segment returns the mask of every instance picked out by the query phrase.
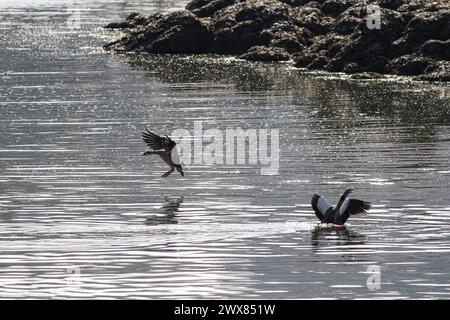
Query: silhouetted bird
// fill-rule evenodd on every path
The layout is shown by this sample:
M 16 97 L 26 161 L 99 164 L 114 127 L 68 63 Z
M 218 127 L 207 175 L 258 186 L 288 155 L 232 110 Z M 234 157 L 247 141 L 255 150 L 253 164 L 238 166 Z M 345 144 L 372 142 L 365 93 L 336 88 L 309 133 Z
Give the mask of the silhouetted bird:
M 371 203 L 365 201 L 354 199 L 350 199 L 346 197 L 354 190 L 351 188 L 349 188 L 341 195 L 336 206 L 334 207 L 322 196 L 318 194 L 314 194 L 312 198 L 311 204 L 314 211 L 316 215 L 322 223 L 332 223 L 336 225 L 342 225 L 346 222 L 350 215 L 353 215 L 367 212 L 371 207 Z
M 170 166 L 170 170 L 163 174 L 161 177 L 168 177 L 176 169 L 184 177 L 184 172 L 180 163 L 180 159 L 177 147 L 175 142 L 166 135 L 162 137 L 155 134 L 146 129 L 148 131 L 143 133 L 143 140 L 152 150 L 144 153 L 143 155 L 149 155 L 156 154 L 160 156 L 162 160 Z

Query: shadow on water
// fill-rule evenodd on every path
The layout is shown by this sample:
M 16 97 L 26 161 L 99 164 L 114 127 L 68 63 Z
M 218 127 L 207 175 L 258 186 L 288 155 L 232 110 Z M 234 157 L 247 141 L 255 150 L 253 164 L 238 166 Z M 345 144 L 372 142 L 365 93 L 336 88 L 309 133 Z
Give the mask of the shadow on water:
M 137 70 L 143 70 L 148 71 L 145 76 L 157 78 L 160 81 L 171 84 L 178 83 L 186 83 L 203 82 L 232 85 L 239 91 L 266 91 L 272 88 L 275 84 L 275 80 L 282 76 L 283 72 L 282 65 L 268 64 L 256 64 L 230 57 L 211 55 L 200 55 L 196 56 L 182 55 L 149 55 L 145 54 L 135 55 L 122 54 L 116 56 L 121 60 L 127 63 Z
M 157 212 L 161 215 L 155 215 L 147 218 L 145 222 L 146 225 L 172 224 L 178 224 L 178 217 L 177 212 L 178 214 L 180 206 L 184 200 L 183 196 L 174 199 L 170 199 L 166 196 L 164 200 L 165 201 L 161 208 Z

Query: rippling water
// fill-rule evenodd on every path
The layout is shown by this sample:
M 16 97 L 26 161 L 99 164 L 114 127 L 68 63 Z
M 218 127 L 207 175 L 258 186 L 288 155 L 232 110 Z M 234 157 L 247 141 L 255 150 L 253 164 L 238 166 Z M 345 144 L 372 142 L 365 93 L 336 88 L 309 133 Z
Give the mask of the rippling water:
M 0 298 L 342 298 L 447 298 L 450 294 L 450 191 L 450 85 L 410 82 L 402 80 L 364 81 L 299 71 L 282 64 L 254 64 L 225 57 L 148 56 L 113 56 L 102 51 L 101 45 L 120 35 L 102 30 L 101 25 L 134 11 L 155 12 L 182 8 L 186 1 L 150 1 L 86 0 L 82 1 L 8 0 L 0 3 L 0 209 Z M 160 133 L 170 133 L 176 128 L 192 129 L 194 120 L 211 121 L 208 128 L 280 128 L 280 174 L 264 177 L 255 166 L 187 165 L 185 179 L 175 174 L 166 180 L 159 178 L 166 168 L 158 159 L 140 156 L 145 149 L 139 134 L 146 126 Z M 319 191 L 331 200 L 349 185 L 355 187 L 355 197 L 372 201 L 375 207 L 367 215 L 351 218 L 346 228 L 320 228 L 309 204 L 312 193 Z M 367 286 L 369 265 L 381 268 L 381 288 L 371 291 Z M 82 25 L 74 28 L 74 13 Z

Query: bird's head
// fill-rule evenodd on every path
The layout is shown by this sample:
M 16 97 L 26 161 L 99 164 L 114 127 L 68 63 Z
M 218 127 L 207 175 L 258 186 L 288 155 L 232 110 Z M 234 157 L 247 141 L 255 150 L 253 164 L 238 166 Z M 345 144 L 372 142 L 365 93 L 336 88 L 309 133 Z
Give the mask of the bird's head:
M 143 156 L 150 155 L 151 153 L 151 151 L 147 151 L 143 153 Z
M 176 165 L 176 167 L 175 167 L 177 171 L 178 172 L 183 176 L 184 176 L 184 172 L 181 165 Z
M 351 187 L 347 189 L 344 191 L 345 196 L 346 195 L 348 195 L 353 192 L 354 188 L 353 190 L 353 187 Z
M 354 189 L 352 187 L 347 189 L 341 194 L 340 199 L 342 201 L 343 201 L 352 193 Z

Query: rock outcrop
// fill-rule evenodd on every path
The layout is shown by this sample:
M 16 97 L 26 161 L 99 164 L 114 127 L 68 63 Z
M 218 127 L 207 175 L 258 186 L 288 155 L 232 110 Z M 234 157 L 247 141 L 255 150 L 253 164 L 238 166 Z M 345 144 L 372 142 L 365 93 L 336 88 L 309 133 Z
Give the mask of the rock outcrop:
M 131 14 L 123 21 L 110 23 L 106 28 L 121 29 L 126 33 L 121 39 L 106 45 L 105 49 L 117 52 L 136 52 L 193 54 L 208 53 L 234 55 L 253 61 L 279 61 L 294 60 L 296 67 L 346 73 L 389 74 L 414 76 L 418 79 L 448 81 L 450 77 L 450 0 L 369 0 L 365 2 L 360 0 L 193 0 L 187 5 L 185 10 L 167 14 L 156 14 L 145 17 L 136 13 Z

